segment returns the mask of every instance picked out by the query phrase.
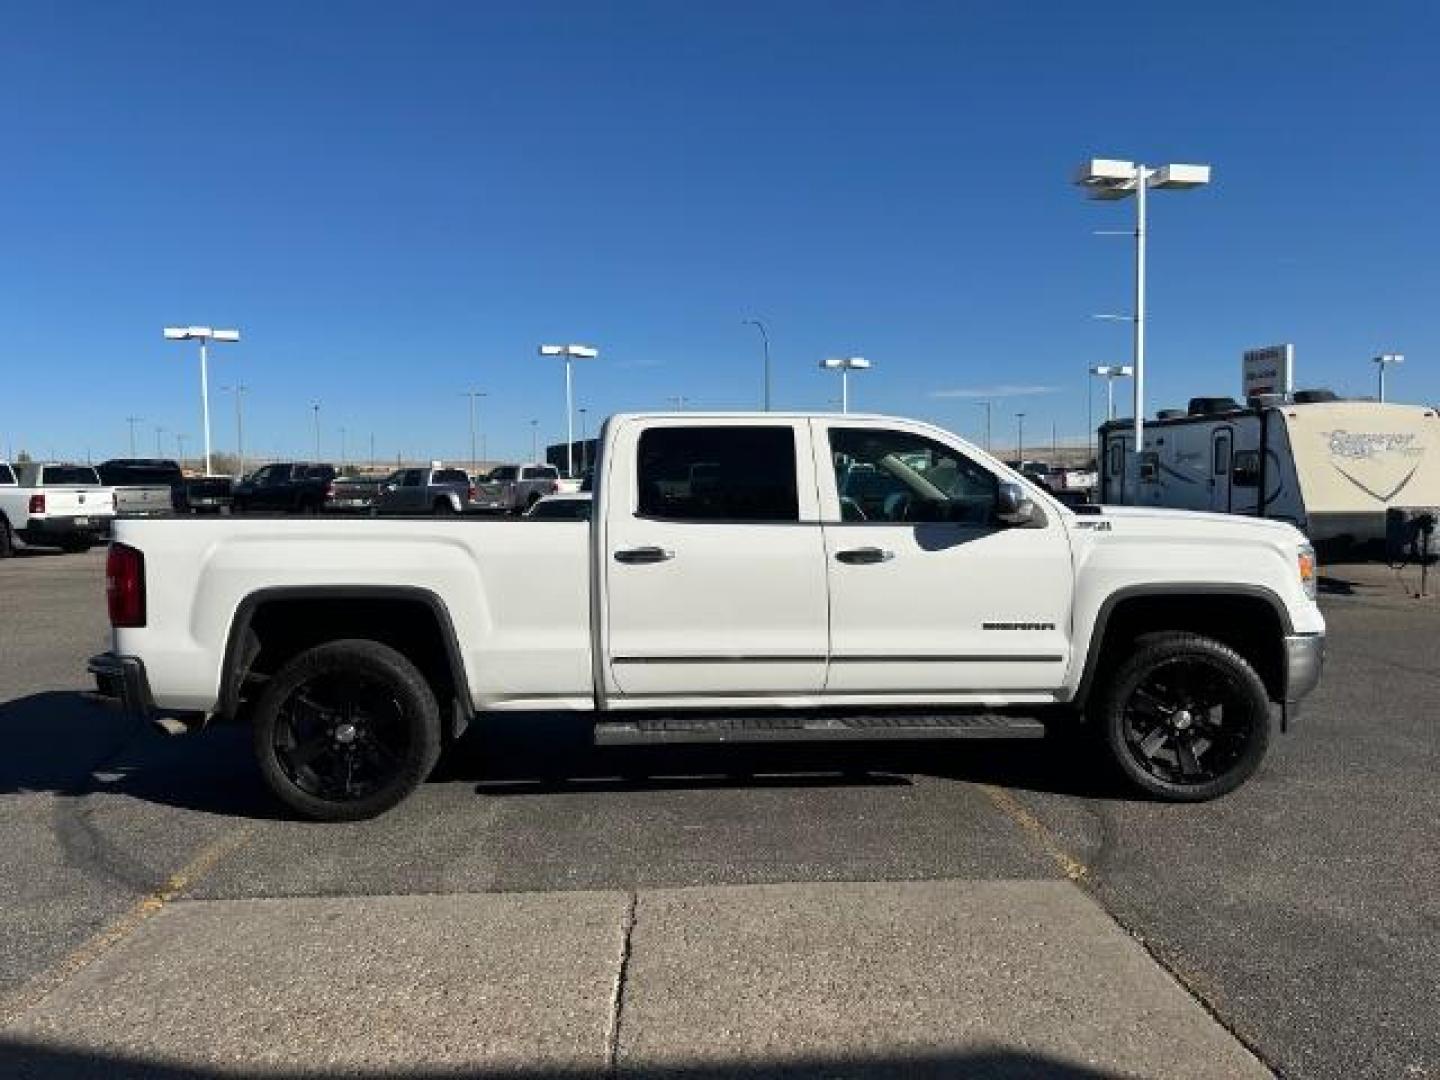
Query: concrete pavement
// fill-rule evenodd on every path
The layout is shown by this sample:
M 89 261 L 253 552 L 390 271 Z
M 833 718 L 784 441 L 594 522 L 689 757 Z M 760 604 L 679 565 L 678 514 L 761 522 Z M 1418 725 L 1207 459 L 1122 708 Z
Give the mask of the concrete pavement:
M 165 907 L 34 1005 L 0 1036 L 0 1055 L 11 1077 L 163 1075 L 167 1072 L 259 1076 L 387 1074 L 422 1075 L 668 1074 L 852 1076 L 902 1075 L 1267 1077 L 1269 1073 L 1077 886 L 1059 881 L 955 881 L 737 886 L 662 890 L 175 902 Z

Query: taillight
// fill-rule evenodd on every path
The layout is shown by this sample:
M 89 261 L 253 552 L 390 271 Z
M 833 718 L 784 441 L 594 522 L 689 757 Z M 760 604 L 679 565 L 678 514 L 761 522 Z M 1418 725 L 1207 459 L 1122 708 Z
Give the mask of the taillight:
M 119 542 L 111 544 L 108 552 L 106 571 L 106 589 L 110 622 L 114 628 L 134 628 L 146 626 L 144 567 L 144 556 L 139 550 Z
M 554 494 L 558 493 L 560 489 L 559 481 L 551 481 L 549 488 L 549 493 Z
M 468 487 L 468 500 L 474 502 L 477 497 L 477 489 L 475 484 L 471 483 Z
M 334 499 L 336 492 L 335 484 L 333 482 L 326 485 L 325 497 L 328 499 Z
M 28 514 L 41 514 L 45 513 L 46 503 L 45 495 L 42 493 L 31 494 L 28 505 Z

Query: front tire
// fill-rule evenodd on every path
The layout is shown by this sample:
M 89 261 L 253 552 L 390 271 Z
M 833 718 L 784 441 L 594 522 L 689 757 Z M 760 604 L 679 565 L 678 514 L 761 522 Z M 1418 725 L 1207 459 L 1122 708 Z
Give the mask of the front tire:
M 287 662 L 268 685 L 257 706 L 254 721 L 254 748 L 265 783 L 288 808 L 307 818 L 322 821 L 355 821 L 374 817 L 398 805 L 426 779 L 439 758 L 441 730 L 437 701 L 426 679 L 409 659 L 388 646 L 367 639 L 346 639 L 311 648 Z
M 1174 802 L 1202 802 L 1235 790 L 1255 772 L 1268 749 L 1271 709 L 1265 685 L 1248 662 L 1230 647 L 1201 635 L 1175 632 L 1141 636 L 1132 653 L 1115 668 L 1098 701 L 1098 726 L 1110 758 L 1128 782 L 1151 796 Z
M 11 558 L 15 553 L 15 540 L 8 522 L 4 517 L 0 515 L 0 559 Z

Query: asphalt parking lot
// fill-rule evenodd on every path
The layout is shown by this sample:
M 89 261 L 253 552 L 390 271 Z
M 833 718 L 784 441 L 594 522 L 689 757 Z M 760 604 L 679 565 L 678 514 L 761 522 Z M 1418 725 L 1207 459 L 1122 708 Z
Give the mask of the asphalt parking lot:
M 532 1075 L 634 1064 L 634 1073 L 739 1074 L 721 1049 L 758 1053 L 745 1074 L 848 1075 L 808 1011 L 802 1028 L 779 1004 L 814 990 L 795 983 L 813 962 L 846 1032 L 881 1006 L 855 988 L 869 978 L 902 988 L 913 971 L 988 964 L 994 981 L 956 1008 L 966 1016 L 1015 1008 L 1000 959 L 921 948 L 932 936 L 992 935 L 1019 970 L 1061 987 L 1050 1006 L 1073 1032 L 1104 991 L 1089 965 L 1116 964 L 1161 998 L 1175 987 L 1135 967 L 1150 954 L 1184 987 L 1183 1000 L 1149 1014 L 1141 1000 L 1123 1039 L 1184 1040 L 1210 1016 L 1283 1077 L 1440 1076 L 1440 746 L 1433 698 L 1440 687 L 1440 599 L 1409 597 L 1419 579 L 1374 566 L 1332 568 L 1324 604 L 1332 635 L 1326 678 L 1289 735 L 1276 740 L 1262 772 L 1237 794 L 1202 807 L 1136 801 L 1084 766 L 1072 748 L 1042 744 L 666 751 L 592 750 L 575 722 L 559 718 L 479 724 L 418 796 L 377 822 L 323 827 L 283 819 L 262 788 L 239 729 L 169 738 L 84 700 L 84 658 L 105 645 L 101 552 L 83 556 L 26 555 L 0 565 L 0 1057 L 23 1075 L 101 1074 L 190 1075 L 121 1047 L 108 1061 L 65 1056 L 53 1037 L 68 1022 L 115 1027 L 104 1008 L 115 986 L 157 996 L 151 1021 L 192 1032 L 228 1008 L 224 993 L 178 985 L 174 973 L 183 956 L 229 940 L 236 972 L 278 940 L 265 910 L 294 912 L 334 931 L 333 950 L 424 939 L 435 931 L 406 904 L 444 903 L 454 920 L 496 920 L 518 939 L 547 938 L 550 977 L 527 967 L 506 977 L 510 993 L 556 1012 L 609 1048 L 609 1061 L 566 1057 L 538 1036 L 470 1075 Z M 1160 1075 L 1159 1058 L 1008 1058 L 980 1045 L 960 1056 L 871 1059 L 875 1073 L 1011 1075 Z M 684 959 L 730 966 L 777 1007 L 759 1032 L 686 980 Z M 749 933 L 749 911 L 803 940 L 834 922 L 871 948 L 829 953 L 818 943 L 782 971 L 761 963 L 778 945 Z M 1198 1060 L 1209 1044 L 1176 1042 L 1170 1075 L 1240 1075 L 1244 1057 Z M 215 1040 L 235 1039 L 234 1062 L 284 1031 L 216 1021 Z M 955 1015 L 889 1011 L 885 1037 L 902 1047 L 907 1023 L 958 1024 Z M 616 926 L 633 981 L 630 996 L 605 972 Z M 1113 937 L 1106 958 L 1066 945 L 1070 926 Z M 335 1058 L 334 1068 L 365 1072 L 406 1060 L 400 1044 L 386 1060 Z M 437 1007 L 419 974 L 395 972 L 416 989 L 418 1013 Z M 316 1024 L 344 1018 L 344 1000 L 317 1005 Z M 690 1031 L 683 1047 L 659 1045 L 651 1032 Z M 295 981 L 328 969 L 297 961 L 287 952 Z M 508 972 L 516 957 L 486 953 L 483 962 Z M 497 1003 L 470 1002 L 479 1017 Z M 437 953 L 462 948 L 438 937 Z

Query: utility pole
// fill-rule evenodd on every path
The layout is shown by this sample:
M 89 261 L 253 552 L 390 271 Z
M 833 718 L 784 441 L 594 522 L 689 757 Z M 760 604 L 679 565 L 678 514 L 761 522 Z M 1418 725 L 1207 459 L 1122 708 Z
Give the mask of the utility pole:
M 667 402 L 671 403 L 675 407 L 676 411 L 685 411 L 687 405 L 690 399 L 683 395 L 676 395 L 666 398 Z
M 1016 461 L 1023 461 L 1024 444 L 1023 441 L 1023 422 L 1026 415 L 1023 411 L 1015 414 L 1017 421 L 1017 442 Z
M 126 421 L 129 428 L 129 453 L 133 459 L 136 455 L 135 432 L 135 425 L 143 421 L 143 417 L 131 416 L 127 416 Z
M 369 436 L 369 466 L 371 471 L 374 471 L 375 465 L 375 436 L 372 431 Z
M 185 433 L 176 433 L 176 438 L 178 450 L 179 462 L 182 468 L 184 467 L 185 456 L 184 447 L 188 437 Z
M 580 470 L 582 475 L 587 471 L 588 464 L 587 457 L 587 431 L 586 418 L 588 410 L 583 407 L 577 409 L 580 420 L 580 434 L 581 466 Z
M 244 477 L 243 411 L 242 396 L 250 389 L 246 384 L 237 383 L 222 388 L 227 391 L 233 392 L 235 400 L 236 444 L 237 450 L 236 477 Z
M 162 435 L 167 429 L 162 426 L 156 425 L 154 430 L 155 434 L 156 457 L 159 458 L 163 456 L 162 443 Z
M 346 429 L 343 425 L 339 427 L 340 447 L 340 461 L 338 462 L 339 468 L 343 471 L 345 468 L 346 459 L 347 455 L 346 450 Z
M 538 419 L 531 419 L 530 423 L 532 430 L 532 453 L 531 458 L 532 462 L 539 462 L 538 439 Z
M 315 452 L 314 461 L 318 463 L 321 456 L 321 437 L 319 413 L 320 411 L 320 402 L 313 402 L 312 407 L 314 419 L 314 428 Z
M 477 468 L 477 438 L 476 405 L 477 399 L 488 395 L 484 392 L 473 390 L 462 391 L 461 396 L 467 397 L 469 401 L 470 462 L 472 473 Z
M 992 402 L 988 400 L 976 402 L 977 407 L 983 407 L 985 411 L 985 439 L 984 444 L 988 454 L 991 450 L 992 443 L 991 438 Z

